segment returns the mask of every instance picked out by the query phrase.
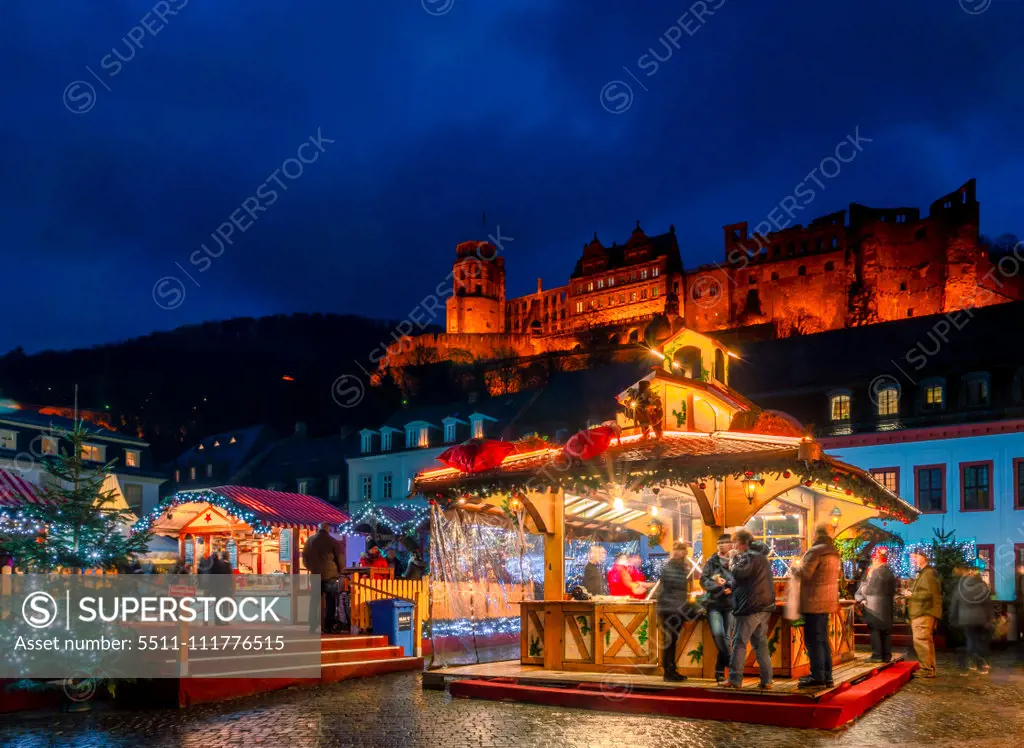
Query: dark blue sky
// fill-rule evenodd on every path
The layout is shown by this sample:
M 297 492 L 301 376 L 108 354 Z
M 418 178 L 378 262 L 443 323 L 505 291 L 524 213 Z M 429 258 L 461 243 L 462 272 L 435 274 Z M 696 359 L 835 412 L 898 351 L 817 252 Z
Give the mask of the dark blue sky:
M 456 243 L 502 230 L 510 295 L 563 283 L 594 230 L 607 243 L 625 240 L 638 218 L 650 234 L 676 225 L 686 266 L 722 259 L 722 225 L 744 219 L 756 225 L 856 128 L 871 141 L 824 186 L 797 222 L 849 204 L 922 207 L 972 177 L 978 178 L 984 234 L 1022 233 L 1024 3 L 1017 0 L 788 0 L 708 0 L 704 3 L 606 0 L 217 0 L 0 0 L 0 57 L 5 75 L 4 152 L 0 200 L 6 273 L 0 350 L 59 348 L 106 342 L 210 319 L 300 311 L 351 312 L 398 319 L 419 302 L 449 271 Z M 195 254 L 234 214 L 238 228 L 215 260 Z M 284 165 L 296 179 L 273 173 L 298 153 L 313 163 Z M 319 132 L 334 143 L 298 148 Z M 649 47 L 662 58 L 655 72 Z

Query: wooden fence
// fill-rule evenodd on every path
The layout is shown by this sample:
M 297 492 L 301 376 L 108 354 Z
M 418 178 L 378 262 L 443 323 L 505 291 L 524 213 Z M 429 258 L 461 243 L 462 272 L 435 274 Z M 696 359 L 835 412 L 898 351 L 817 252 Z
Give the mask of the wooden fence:
M 430 578 L 425 576 L 422 580 L 382 579 L 368 579 L 356 573 L 351 578 L 350 597 L 351 625 L 363 630 L 370 628 L 370 612 L 367 603 L 373 600 L 394 597 L 415 601 L 420 624 L 432 618 L 436 620 L 449 620 L 466 617 L 470 610 L 475 618 L 519 617 L 519 600 L 527 599 L 526 594 L 532 595 L 532 586 L 519 584 L 501 584 L 489 582 L 435 585 L 433 600 L 430 599 Z

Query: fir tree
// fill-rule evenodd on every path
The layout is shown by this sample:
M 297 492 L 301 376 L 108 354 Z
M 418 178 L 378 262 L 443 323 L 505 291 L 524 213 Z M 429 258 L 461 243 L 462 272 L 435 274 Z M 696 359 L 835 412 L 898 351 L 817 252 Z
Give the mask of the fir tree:
M 116 459 L 98 467 L 87 465 L 82 455 L 88 435 L 84 422 L 77 421 L 71 431 L 56 430 L 52 432 L 62 447 L 67 444 L 70 450 L 60 449 L 59 454 L 42 456 L 43 466 L 49 477 L 38 502 L 25 497 L 20 506 L 0 514 L 0 549 L 13 558 L 16 568 L 27 573 L 47 573 L 59 570 L 80 571 L 100 568 L 113 569 L 128 562 L 135 555 L 145 553 L 151 533 L 134 533 L 129 530 L 133 517 L 131 510 L 115 507 L 116 491 L 102 489 L 105 478 L 112 470 Z

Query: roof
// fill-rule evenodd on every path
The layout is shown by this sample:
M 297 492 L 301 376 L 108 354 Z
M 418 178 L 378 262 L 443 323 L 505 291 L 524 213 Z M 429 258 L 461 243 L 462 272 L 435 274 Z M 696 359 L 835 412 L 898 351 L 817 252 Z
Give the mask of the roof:
M 603 252 L 608 256 L 608 264 L 600 272 L 622 268 L 642 263 L 638 262 L 626 262 L 624 252 L 628 249 L 635 249 L 645 246 L 649 246 L 651 250 L 650 259 L 664 256 L 668 257 L 668 272 L 681 271 L 682 265 L 674 227 L 671 227 L 669 232 L 653 236 L 639 235 L 633 244 L 622 244 L 614 243 L 609 247 L 604 247 Z M 583 270 L 583 258 L 581 257 L 577 262 L 571 275 L 573 279 L 586 276 Z
M 493 397 L 482 397 L 471 402 L 468 398 L 446 403 L 408 407 L 395 412 L 383 425 L 404 431 L 405 424 L 420 421 L 425 422 L 441 428 L 445 418 L 456 418 L 468 422 L 470 415 L 478 413 L 494 418 L 497 423 L 497 431 L 488 428 L 489 435 L 493 438 L 499 438 L 505 436 L 504 432 L 537 397 L 538 393 L 535 389 L 512 394 Z
M 310 438 L 290 436 L 273 443 L 260 453 L 245 469 L 241 477 L 246 482 L 264 484 L 285 480 L 308 478 L 331 474 L 344 475 L 347 469 L 345 458 L 359 452 L 359 434 L 352 434 L 345 437 L 338 435 Z
M 206 502 L 219 506 L 235 514 L 259 532 L 264 532 L 271 527 L 314 527 L 322 523 L 338 525 L 347 522 L 350 516 L 315 496 L 238 486 L 218 486 L 190 491 L 180 491 L 166 498 L 151 515 L 143 521 L 150 525 L 172 506 Z
M 369 505 L 355 515 L 343 529 L 344 532 L 355 533 L 360 532 L 360 527 L 372 528 L 378 525 L 382 525 L 390 529 L 396 534 L 403 534 L 417 530 L 426 522 L 429 516 L 429 511 L 427 507 L 423 506 L 407 509 L 402 507 Z
M 5 410 L 0 412 L 0 421 L 5 421 L 41 429 L 55 428 L 67 431 L 74 431 L 75 421 L 65 417 L 26 410 Z M 83 432 L 89 436 L 96 438 L 117 439 L 115 440 L 136 444 L 143 448 L 149 445 L 147 441 L 109 429 L 91 422 L 83 422 Z
M 245 461 L 249 458 L 254 447 L 264 438 L 273 435 L 273 431 L 267 425 L 257 425 L 246 428 L 223 432 L 205 437 L 181 454 L 170 463 L 171 467 L 186 466 L 196 462 L 206 462 L 214 458 L 229 465 L 229 472 L 233 474 L 242 467 Z
M 0 469 L 0 507 L 15 508 L 25 503 L 43 503 L 41 491 L 38 486 L 28 481 L 17 473 L 11 471 Z

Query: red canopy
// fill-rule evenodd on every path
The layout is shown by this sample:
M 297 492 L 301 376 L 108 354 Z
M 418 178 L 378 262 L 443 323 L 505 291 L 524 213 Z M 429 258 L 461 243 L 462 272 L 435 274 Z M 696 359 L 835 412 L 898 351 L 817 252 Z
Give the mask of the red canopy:
M 39 487 L 31 483 L 17 473 L 0 469 L 0 507 L 10 507 L 15 508 L 26 503 L 44 503 Z
M 300 494 L 237 486 L 220 486 L 208 489 L 253 512 L 259 520 L 273 526 L 304 526 L 313 527 L 325 522 L 334 525 L 338 525 L 350 520 L 348 515 L 330 504 L 316 497 Z

